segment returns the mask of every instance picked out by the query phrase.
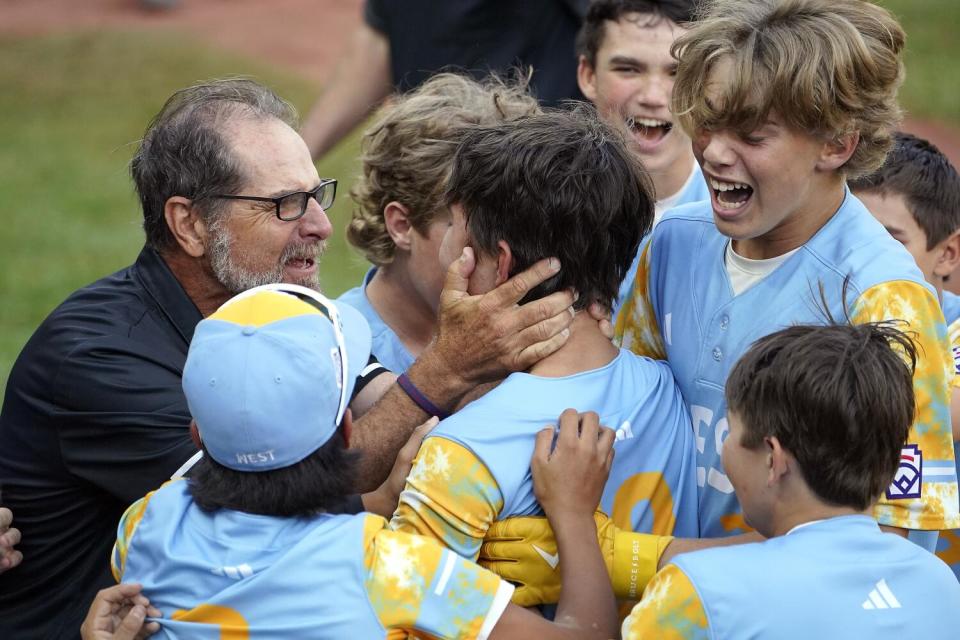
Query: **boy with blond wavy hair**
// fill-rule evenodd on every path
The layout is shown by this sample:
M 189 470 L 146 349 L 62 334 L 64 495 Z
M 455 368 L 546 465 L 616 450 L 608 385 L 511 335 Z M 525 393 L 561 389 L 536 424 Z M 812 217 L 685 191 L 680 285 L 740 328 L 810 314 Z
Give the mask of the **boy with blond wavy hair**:
M 724 387 L 731 367 L 754 341 L 789 325 L 823 322 L 814 294 L 822 287 L 832 317 L 842 317 L 849 308 L 852 323 L 903 320 L 919 346 L 914 381 L 917 412 L 895 476 L 872 512 L 880 524 L 932 550 L 939 530 L 956 527 L 960 517 L 947 393 L 950 364 L 945 323 L 935 292 L 926 282 L 909 254 L 846 188 L 846 180 L 873 171 L 884 161 L 901 115 L 895 96 L 904 74 L 900 57 L 906 36 L 894 17 L 882 7 L 857 0 L 711 0 L 702 5 L 700 19 L 673 44 L 678 66 L 672 109 L 691 137 L 696 158 L 711 188 L 710 201 L 677 208 L 664 217 L 643 250 L 632 297 L 619 315 L 617 333 L 626 349 L 668 361 L 692 416 L 696 440 L 700 536 L 719 539 L 749 530 L 719 455 L 730 430 Z M 634 598 L 656 568 L 677 553 L 713 545 L 717 541 L 672 539 L 620 531 L 604 543 L 618 595 Z M 544 547 L 543 523 L 528 521 L 501 524 L 491 532 L 490 565 L 533 588 L 517 590 L 524 603 L 536 602 L 541 585 L 556 581 L 556 572 L 544 568 L 530 548 L 532 539 Z M 841 463 L 860 454 L 855 447 L 835 452 Z M 511 554 L 524 560 L 504 564 L 497 560 Z M 520 543 L 495 544 L 520 537 Z
M 384 366 L 398 374 L 403 373 L 432 339 L 436 329 L 437 310 L 445 273 L 438 259 L 440 243 L 450 221 L 450 213 L 442 198 L 444 179 L 449 170 L 460 138 L 470 126 L 501 123 L 540 111 L 537 101 L 522 83 L 504 81 L 493 75 L 480 82 L 451 72 L 436 75 L 414 91 L 398 97 L 381 111 L 362 139 L 362 174 L 350 194 L 357 204 L 347 229 L 347 239 L 372 264 L 361 285 L 344 293 L 339 299 L 363 313 L 373 332 L 373 352 Z

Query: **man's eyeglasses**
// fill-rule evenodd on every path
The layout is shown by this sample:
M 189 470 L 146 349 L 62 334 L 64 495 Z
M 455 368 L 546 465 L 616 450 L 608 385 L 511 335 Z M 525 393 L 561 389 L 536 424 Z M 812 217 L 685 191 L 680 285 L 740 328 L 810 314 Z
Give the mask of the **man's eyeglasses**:
M 337 180 L 333 179 L 322 180 L 314 190 L 293 192 L 274 198 L 257 196 L 217 194 L 211 197 L 235 200 L 245 200 L 274 203 L 275 209 L 275 214 L 282 221 L 294 221 L 304 216 L 310 198 L 314 198 L 323 210 L 327 210 L 333 205 L 336 193 Z

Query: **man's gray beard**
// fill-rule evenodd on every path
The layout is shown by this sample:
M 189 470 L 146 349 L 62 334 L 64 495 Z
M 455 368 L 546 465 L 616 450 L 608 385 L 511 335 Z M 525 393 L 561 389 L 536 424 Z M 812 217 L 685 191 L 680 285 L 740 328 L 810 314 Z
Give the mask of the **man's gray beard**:
M 252 271 L 244 267 L 241 261 L 235 260 L 231 252 L 232 238 L 229 232 L 221 224 L 213 223 L 209 230 L 213 240 L 210 255 L 210 264 L 216 278 L 230 293 L 234 295 L 258 286 L 277 283 L 283 281 L 283 266 L 291 257 L 309 255 L 318 263 L 324 249 L 324 243 L 320 243 L 319 247 L 305 243 L 290 245 L 286 247 L 276 267 L 272 270 L 260 272 Z M 318 272 L 311 276 L 292 283 L 320 291 Z

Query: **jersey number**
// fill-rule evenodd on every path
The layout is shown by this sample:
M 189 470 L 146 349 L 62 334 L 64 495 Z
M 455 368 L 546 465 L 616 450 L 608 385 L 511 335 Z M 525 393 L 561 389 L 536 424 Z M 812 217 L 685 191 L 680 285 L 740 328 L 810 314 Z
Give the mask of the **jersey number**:
M 669 486 L 660 472 L 646 472 L 633 475 L 621 484 L 614 497 L 611 516 L 614 523 L 619 529 L 634 531 L 633 511 L 641 501 L 649 501 L 649 508 L 652 514 L 653 521 L 650 533 L 661 535 L 671 535 L 675 525 L 675 519 L 672 496 Z
M 220 640 L 249 640 L 249 625 L 243 616 L 233 608 L 204 603 L 190 610 L 178 610 L 173 613 L 171 619 L 187 622 L 214 625 L 219 628 Z
M 718 467 L 707 468 L 697 465 L 697 482 L 700 487 L 708 485 L 721 492 L 727 494 L 733 493 L 733 487 L 728 478 Z M 694 428 L 697 449 L 700 454 L 704 453 L 706 445 L 706 439 L 701 433 L 704 426 L 708 429 L 713 425 L 714 412 L 710 409 L 699 405 L 691 405 L 691 416 Z M 729 431 L 728 420 L 724 416 L 716 424 L 714 430 L 714 444 L 718 461 L 722 451 L 723 443 Z

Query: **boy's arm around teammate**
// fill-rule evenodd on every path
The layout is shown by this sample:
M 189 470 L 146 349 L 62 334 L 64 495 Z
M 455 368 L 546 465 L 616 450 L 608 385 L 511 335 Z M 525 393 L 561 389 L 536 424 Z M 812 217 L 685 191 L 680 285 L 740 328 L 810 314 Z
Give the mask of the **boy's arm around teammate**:
M 555 620 L 551 622 L 512 603 L 492 631 L 491 640 L 525 639 L 531 637 L 559 640 L 569 638 L 611 638 L 617 636 L 617 611 L 605 564 L 596 541 L 597 535 L 593 514 L 600 500 L 613 460 L 614 431 L 599 426 L 598 416 L 594 413 L 578 414 L 569 408 L 561 415 L 559 433 L 553 448 L 555 430 L 547 427 L 537 435 L 535 450 L 531 465 L 536 496 L 556 534 L 559 555 L 564 559 L 560 569 L 563 586 Z

